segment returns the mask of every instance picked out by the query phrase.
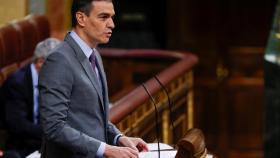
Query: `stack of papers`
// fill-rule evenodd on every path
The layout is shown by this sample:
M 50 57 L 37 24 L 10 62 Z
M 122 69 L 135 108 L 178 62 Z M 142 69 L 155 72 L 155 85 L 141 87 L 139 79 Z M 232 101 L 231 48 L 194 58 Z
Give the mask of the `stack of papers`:
M 159 142 L 160 150 L 170 150 L 175 149 L 173 147 L 167 144 L 161 143 L 160 144 Z M 148 147 L 149 151 L 153 151 L 158 150 L 158 144 L 156 143 L 148 143 Z
M 158 151 L 158 144 L 156 143 L 149 143 L 148 146 L 149 151 L 147 152 L 140 152 L 139 154 L 139 158 L 159 158 Z M 163 158 L 175 158 L 177 151 L 178 150 L 176 150 L 172 147 L 171 146 L 166 144 L 160 143 L 160 157 Z
M 153 151 L 151 152 L 143 152 L 139 153 L 139 158 L 159 158 L 158 153 L 157 151 Z M 175 158 L 177 151 L 175 150 L 171 151 L 160 151 L 160 158 Z
M 160 158 L 175 158 L 177 153 L 177 150 L 176 150 L 172 147 L 171 146 L 166 144 L 160 143 Z M 140 152 L 139 154 L 139 158 L 159 158 L 158 153 L 158 144 L 156 143 L 149 143 L 148 146 L 149 151 L 147 152 Z M 205 158 L 213 158 L 213 155 L 207 154 L 207 157 Z

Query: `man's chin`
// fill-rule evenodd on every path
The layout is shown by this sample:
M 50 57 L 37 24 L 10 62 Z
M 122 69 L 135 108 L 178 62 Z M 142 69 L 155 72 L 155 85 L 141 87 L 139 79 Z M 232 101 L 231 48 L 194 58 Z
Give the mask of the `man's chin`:
M 105 39 L 101 41 L 100 44 L 107 44 L 109 41 L 109 39 Z

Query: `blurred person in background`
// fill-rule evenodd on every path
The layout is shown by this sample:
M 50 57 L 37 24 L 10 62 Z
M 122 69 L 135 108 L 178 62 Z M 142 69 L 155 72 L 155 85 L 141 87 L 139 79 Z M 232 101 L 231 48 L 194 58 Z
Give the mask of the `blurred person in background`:
M 32 63 L 26 65 L 18 70 L 10 76 L 6 80 L 3 85 L 3 91 L 5 106 L 5 124 L 6 124 L 9 136 L 6 144 L 7 150 L 10 150 L 14 152 L 4 152 L 4 156 L 8 158 L 8 155 L 15 155 L 18 153 L 22 158 L 39 149 L 41 145 L 42 130 L 40 124 L 39 116 L 38 87 L 38 75 L 47 57 L 51 52 L 51 50 L 57 46 L 61 42 L 54 38 L 49 38 L 37 44 L 32 59 Z

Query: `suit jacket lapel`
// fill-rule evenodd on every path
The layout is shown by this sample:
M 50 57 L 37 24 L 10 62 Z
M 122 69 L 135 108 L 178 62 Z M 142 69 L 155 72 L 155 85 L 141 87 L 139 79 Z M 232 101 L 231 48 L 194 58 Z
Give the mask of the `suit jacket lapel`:
M 82 51 L 81 49 L 76 42 L 72 38 L 69 33 L 68 33 L 65 38 L 65 41 L 69 43 L 69 44 L 74 50 L 76 54 L 78 60 L 81 64 L 85 72 L 89 78 L 92 84 L 97 92 L 102 105 L 101 104 L 103 112 L 105 112 L 104 108 L 104 104 L 102 92 L 101 88 L 99 88 L 98 82 L 99 82 L 97 77 L 92 70 L 92 68 L 88 59 Z

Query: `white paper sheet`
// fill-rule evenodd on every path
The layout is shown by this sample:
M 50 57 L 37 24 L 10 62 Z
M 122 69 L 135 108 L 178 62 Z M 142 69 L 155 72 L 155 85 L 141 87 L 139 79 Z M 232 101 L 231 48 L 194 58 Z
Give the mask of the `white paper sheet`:
M 167 144 L 161 143 L 159 143 L 160 147 L 160 150 L 173 149 L 173 147 Z M 156 143 L 148 143 L 148 149 L 151 150 L 158 150 L 158 144 Z
M 40 158 L 40 153 L 37 151 L 34 152 L 26 157 L 27 158 Z
M 152 151 L 154 152 L 140 152 L 139 154 L 139 158 L 159 158 L 158 156 L 158 152 L 156 151 Z M 175 150 L 171 151 L 161 151 L 160 154 L 160 158 L 175 158 L 177 151 Z

